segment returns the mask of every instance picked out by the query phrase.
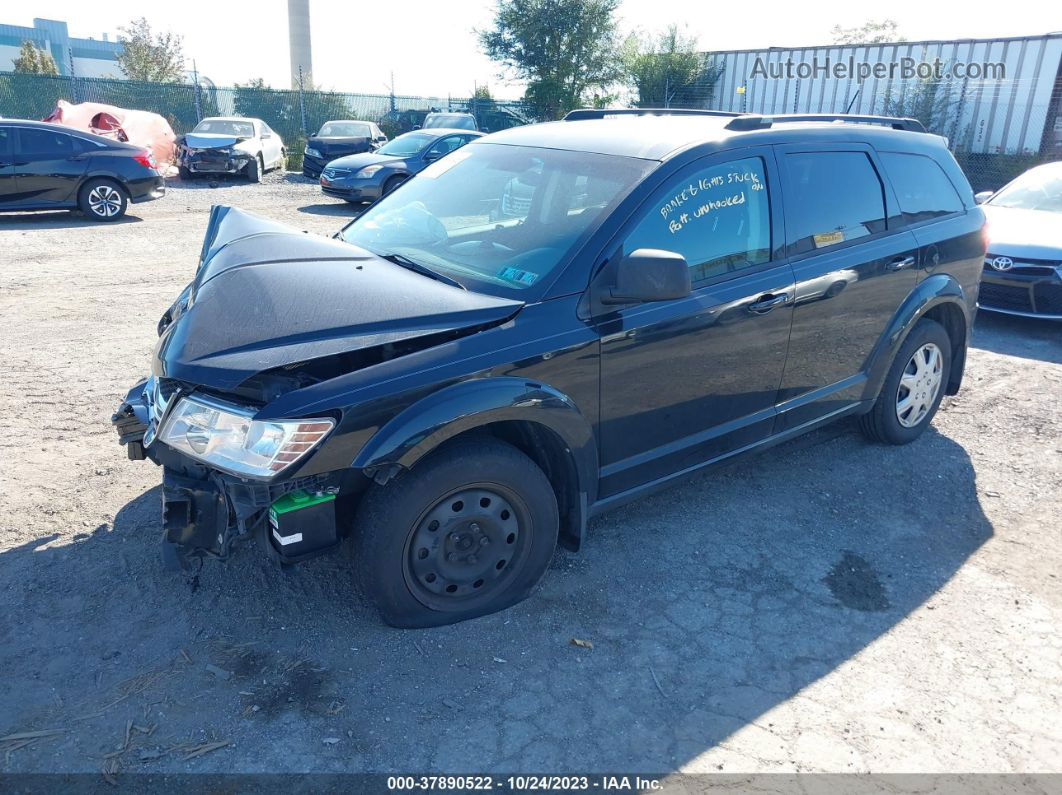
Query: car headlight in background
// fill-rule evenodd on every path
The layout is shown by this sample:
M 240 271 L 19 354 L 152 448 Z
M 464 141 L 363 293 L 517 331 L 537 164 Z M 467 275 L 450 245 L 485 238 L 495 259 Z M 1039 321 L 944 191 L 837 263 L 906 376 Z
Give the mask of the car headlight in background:
M 323 158 L 323 155 L 319 151 L 314 148 L 307 146 L 304 150 L 304 155 L 317 158 Z
M 159 439 L 169 446 L 194 458 L 233 474 L 261 478 L 272 477 L 308 454 L 334 428 L 335 422 L 330 418 L 258 421 L 253 419 L 253 413 L 239 407 L 196 397 L 181 398 L 165 420 Z
M 355 178 L 365 179 L 371 177 L 384 167 L 382 164 L 375 164 L 362 168 L 355 174 Z

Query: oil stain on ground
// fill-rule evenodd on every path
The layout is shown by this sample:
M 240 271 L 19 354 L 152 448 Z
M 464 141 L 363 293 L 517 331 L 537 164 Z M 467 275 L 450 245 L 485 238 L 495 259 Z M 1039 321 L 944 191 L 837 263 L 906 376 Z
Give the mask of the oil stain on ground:
M 823 581 L 827 584 L 835 598 L 845 607 L 866 612 L 878 612 L 886 610 L 890 607 L 885 589 L 876 572 L 864 558 L 849 551 L 845 551 L 841 559 L 826 576 Z

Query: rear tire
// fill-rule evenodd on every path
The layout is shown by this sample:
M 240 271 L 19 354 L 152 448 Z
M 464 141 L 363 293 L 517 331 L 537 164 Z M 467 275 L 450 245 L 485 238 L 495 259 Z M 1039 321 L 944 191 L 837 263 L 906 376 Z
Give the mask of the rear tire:
M 179 166 L 178 169 L 179 176 L 182 181 L 189 181 L 193 179 L 193 172 L 189 169 L 183 166 Z
M 938 323 L 929 319 L 922 319 L 912 330 L 896 355 L 877 399 L 870 412 L 860 417 L 860 428 L 870 441 L 898 445 L 907 444 L 921 436 L 931 422 L 943 397 L 951 367 L 951 341 L 945 329 Z
M 556 497 L 543 471 L 518 449 L 487 436 L 448 444 L 384 486 L 374 485 L 364 497 L 356 515 L 352 542 L 356 577 L 361 589 L 375 604 L 384 622 L 397 627 L 428 627 L 448 624 L 500 611 L 526 598 L 545 572 L 557 543 L 559 521 Z
M 79 191 L 78 204 L 81 211 L 88 217 L 98 221 L 110 222 L 115 221 L 124 216 L 128 205 L 128 196 L 123 188 L 112 180 L 97 178 L 88 181 Z

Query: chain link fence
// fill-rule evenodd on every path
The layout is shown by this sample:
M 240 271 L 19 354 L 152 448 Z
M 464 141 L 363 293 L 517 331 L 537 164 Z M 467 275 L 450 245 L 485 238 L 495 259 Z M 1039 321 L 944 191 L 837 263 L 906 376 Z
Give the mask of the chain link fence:
M 711 66 L 716 71 L 712 80 L 683 88 L 662 83 L 658 91 L 648 89 L 632 103 L 647 107 L 699 108 L 767 114 L 790 113 L 853 113 L 917 117 L 930 131 L 943 135 L 976 191 L 996 189 L 1032 166 L 1062 158 L 1062 72 L 1042 76 L 1039 85 L 1028 76 L 1005 80 L 894 80 L 857 83 L 816 77 L 773 80 L 749 79 L 751 53 L 731 53 Z M 304 140 L 329 119 L 349 118 L 377 122 L 390 138 L 421 126 L 428 111 L 471 112 L 482 130 L 491 132 L 536 121 L 533 110 L 523 102 L 473 98 L 413 96 L 243 87 L 218 87 L 180 83 L 148 83 L 116 79 L 0 73 L 0 116 L 40 119 L 52 112 L 58 98 L 74 102 L 91 101 L 155 112 L 167 118 L 177 134 L 190 131 L 201 118 L 223 114 L 262 118 L 283 137 L 289 153 L 289 169 L 300 169 Z
M 214 87 L 185 83 L 154 83 L 115 79 L 0 73 L 0 117 L 42 119 L 53 111 L 59 98 L 72 102 L 96 102 L 157 113 L 166 118 L 178 135 L 188 132 L 204 117 L 234 115 L 261 118 L 283 137 L 289 153 L 288 168 L 300 169 L 304 141 L 328 120 L 348 118 L 376 122 L 391 137 L 418 128 L 430 111 L 472 112 L 481 130 L 492 132 L 534 121 L 530 111 L 523 102 L 475 98 L 435 97 L 242 87 Z

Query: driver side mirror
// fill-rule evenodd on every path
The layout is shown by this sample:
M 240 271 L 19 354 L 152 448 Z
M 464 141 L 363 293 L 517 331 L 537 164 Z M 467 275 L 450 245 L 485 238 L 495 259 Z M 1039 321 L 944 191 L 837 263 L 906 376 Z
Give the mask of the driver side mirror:
M 439 160 L 444 154 L 440 152 L 429 152 L 424 155 L 424 160 L 428 162 L 433 162 Z
M 979 192 L 974 195 L 975 202 L 979 205 L 985 203 L 994 193 L 994 191 L 983 191 Z
M 638 249 L 623 257 L 612 270 L 611 284 L 604 288 L 601 300 L 603 304 L 642 303 L 678 299 L 688 296 L 691 291 L 691 282 L 688 264 L 682 255 L 669 251 L 643 248 Z

